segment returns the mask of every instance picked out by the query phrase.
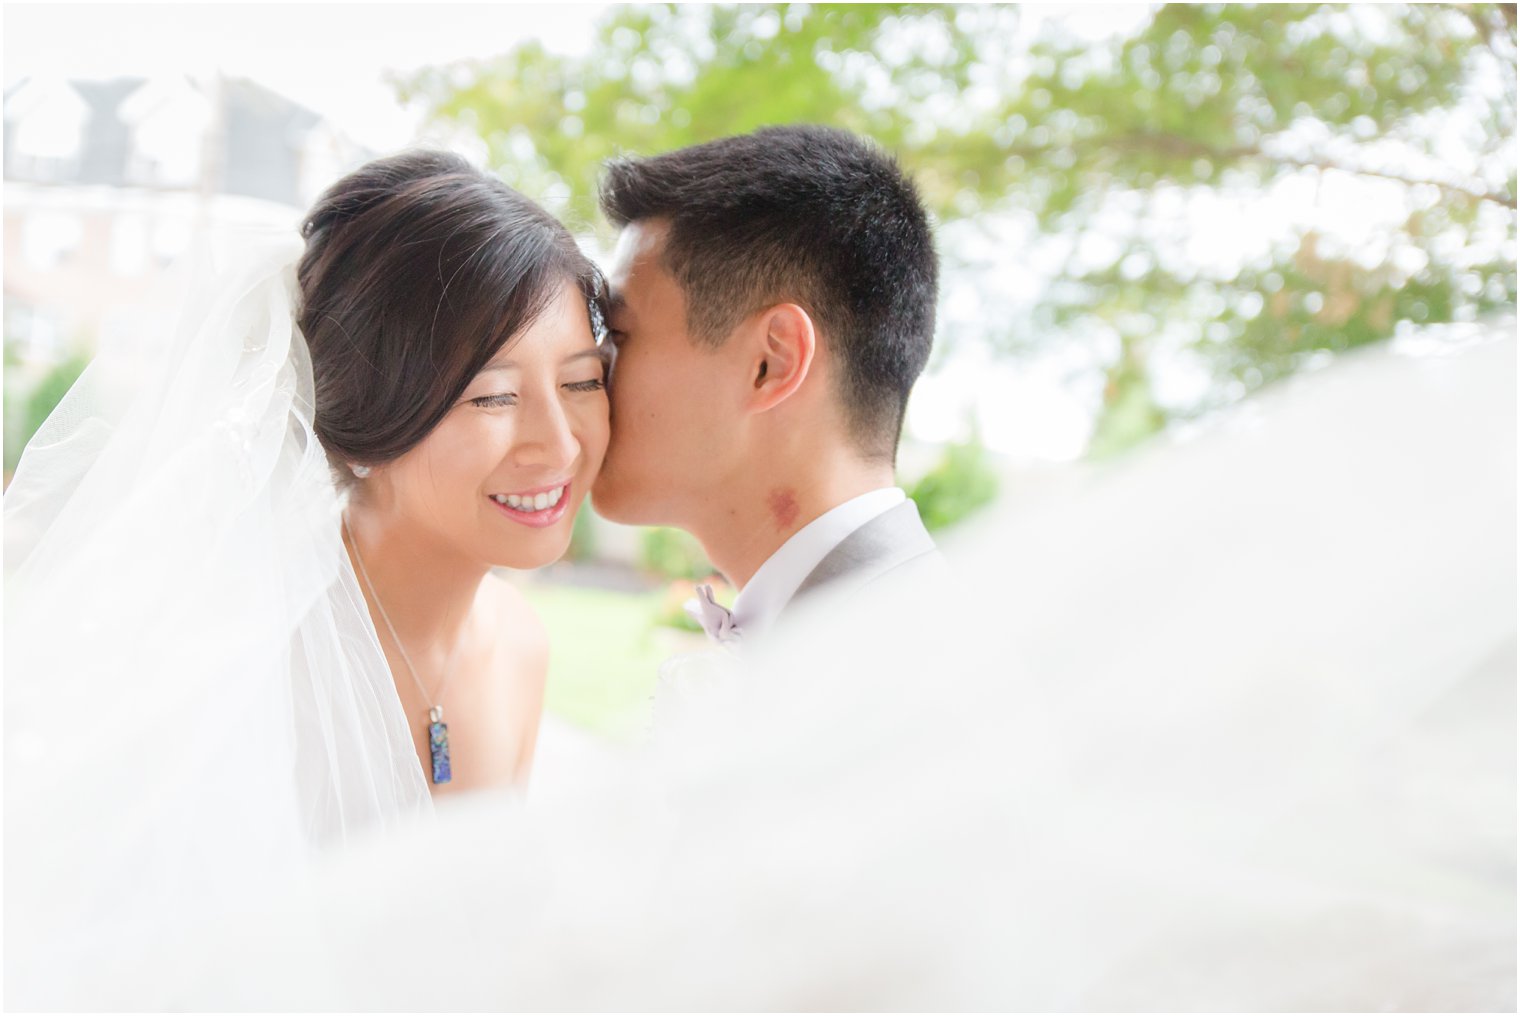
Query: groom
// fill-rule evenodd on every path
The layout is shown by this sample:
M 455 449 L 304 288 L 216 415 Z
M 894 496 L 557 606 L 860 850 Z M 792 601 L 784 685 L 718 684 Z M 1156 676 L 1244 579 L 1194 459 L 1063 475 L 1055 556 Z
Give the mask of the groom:
M 886 153 L 850 133 L 811 125 L 769 128 L 652 157 L 617 160 L 608 167 L 601 193 L 601 208 L 621 233 L 612 266 L 609 335 L 617 350 L 612 377 L 612 439 L 592 496 L 597 512 L 616 522 L 684 528 L 698 539 L 712 562 L 740 591 L 731 615 L 705 592 L 699 602 L 704 628 L 719 642 L 752 641 L 773 627 L 788 607 L 822 587 L 850 590 L 943 564 L 913 502 L 894 483 L 894 463 L 908 396 L 932 349 L 938 267 L 928 221 L 913 184 Z

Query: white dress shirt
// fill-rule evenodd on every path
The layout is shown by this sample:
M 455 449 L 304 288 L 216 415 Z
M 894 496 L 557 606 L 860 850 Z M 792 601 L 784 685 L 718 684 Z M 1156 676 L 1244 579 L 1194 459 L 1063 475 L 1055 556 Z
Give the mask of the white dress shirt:
M 737 595 L 732 613 L 734 623 L 745 636 L 753 636 L 768 627 L 817 565 L 845 539 L 862 526 L 906 500 L 906 493 L 900 487 L 887 487 L 862 494 L 831 509 L 809 523 L 793 535 L 765 561 Z

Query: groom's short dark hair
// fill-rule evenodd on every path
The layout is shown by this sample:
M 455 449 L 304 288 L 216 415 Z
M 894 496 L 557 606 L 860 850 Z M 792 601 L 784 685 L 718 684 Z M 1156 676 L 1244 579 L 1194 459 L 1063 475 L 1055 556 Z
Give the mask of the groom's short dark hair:
M 868 141 L 844 131 L 819 126 L 799 125 L 767 128 L 647 158 L 622 158 L 608 164 L 600 194 L 602 210 L 615 227 L 654 218 L 669 221 L 664 262 L 687 296 L 689 330 L 698 341 L 719 345 L 747 315 L 778 301 L 794 301 L 812 313 L 840 369 L 840 392 L 857 446 L 872 459 L 893 460 L 909 391 L 928 361 L 933 337 L 938 268 L 928 218 L 913 183 L 890 156 Z

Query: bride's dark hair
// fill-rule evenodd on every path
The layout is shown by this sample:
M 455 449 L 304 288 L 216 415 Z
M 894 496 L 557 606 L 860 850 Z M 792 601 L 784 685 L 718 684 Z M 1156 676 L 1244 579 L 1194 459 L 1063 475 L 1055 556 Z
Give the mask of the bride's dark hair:
M 564 283 L 572 283 L 595 305 L 605 292 L 599 271 L 579 249 L 564 225 L 533 202 L 450 152 L 414 151 L 372 161 L 335 183 L 320 197 L 301 227 L 306 246 L 298 267 L 301 302 L 297 320 L 310 348 L 315 386 L 315 431 L 332 457 L 351 464 L 378 464 L 397 458 L 420 442 L 442 419 L 481 368 L 548 305 Z

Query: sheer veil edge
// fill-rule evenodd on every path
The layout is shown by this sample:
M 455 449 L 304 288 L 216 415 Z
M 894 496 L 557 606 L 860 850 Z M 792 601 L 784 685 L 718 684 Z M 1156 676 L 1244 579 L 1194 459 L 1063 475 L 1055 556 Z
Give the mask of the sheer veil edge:
M 6 953 L 7 1004 L 58 1005 L 60 986 L 73 983 L 77 1002 L 90 1008 L 92 985 L 111 985 L 113 971 L 152 984 L 154 934 L 259 896 L 306 866 L 314 849 L 430 812 L 431 805 L 386 663 L 339 537 L 340 492 L 312 425 L 314 398 L 309 353 L 294 320 L 299 241 L 292 236 L 249 243 L 229 270 L 199 278 L 172 337 L 156 349 L 105 346 L 26 448 L 4 502 L 6 565 L 6 917 L 13 934 Z M 113 1008 L 132 1001 L 112 993 L 93 1000 Z

